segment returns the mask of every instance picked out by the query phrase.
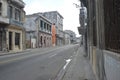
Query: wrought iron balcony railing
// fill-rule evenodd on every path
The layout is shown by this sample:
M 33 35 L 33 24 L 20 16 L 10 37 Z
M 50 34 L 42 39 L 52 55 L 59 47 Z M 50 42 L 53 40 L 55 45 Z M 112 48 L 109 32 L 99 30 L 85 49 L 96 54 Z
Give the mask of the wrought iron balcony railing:
M 11 24 L 22 27 L 23 26 L 23 22 L 19 21 L 16 20 L 11 18 L 10 20 L 10 24 Z

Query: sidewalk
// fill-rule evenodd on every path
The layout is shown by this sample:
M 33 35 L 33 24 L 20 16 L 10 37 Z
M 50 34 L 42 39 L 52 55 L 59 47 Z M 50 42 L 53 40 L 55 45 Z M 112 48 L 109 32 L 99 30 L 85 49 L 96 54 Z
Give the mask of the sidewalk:
M 58 47 L 58 46 L 54 47 L 48 47 L 38 48 L 34 48 L 26 49 L 22 51 L 14 52 L 16 51 L 6 52 L 8 51 L 4 52 L 0 52 L 0 56 L 7 55 L 15 54 L 20 53 L 29 52 L 33 51 L 32 52 L 39 50 L 43 51 L 49 49 L 59 48 Z
M 77 52 L 77 53 L 74 57 L 72 61 L 65 74 L 62 80 L 95 80 L 95 77 L 93 73 L 91 65 L 89 64 L 89 60 L 88 60 L 84 57 L 83 56 L 84 54 L 83 49 L 84 48 L 80 47 Z

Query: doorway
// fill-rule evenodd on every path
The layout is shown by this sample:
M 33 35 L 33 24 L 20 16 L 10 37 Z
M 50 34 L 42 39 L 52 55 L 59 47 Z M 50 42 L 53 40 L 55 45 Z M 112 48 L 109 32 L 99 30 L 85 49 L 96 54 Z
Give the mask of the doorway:
M 0 31 L 0 51 L 2 51 L 2 31 Z
M 43 37 L 41 36 L 40 42 L 41 44 L 41 48 L 43 45 L 43 41 L 42 43 Z
M 9 32 L 9 50 L 12 50 L 12 32 Z

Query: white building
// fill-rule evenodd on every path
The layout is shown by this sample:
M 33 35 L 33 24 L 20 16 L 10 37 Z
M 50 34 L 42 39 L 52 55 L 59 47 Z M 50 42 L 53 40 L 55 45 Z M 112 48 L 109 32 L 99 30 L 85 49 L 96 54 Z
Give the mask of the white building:
M 63 45 L 64 43 L 64 38 L 63 25 L 63 17 L 59 12 L 55 11 L 48 11 L 50 12 L 39 13 L 37 14 L 41 14 L 48 19 L 54 24 L 55 24 L 56 28 L 56 45 L 59 46 Z
M 70 35 L 66 32 L 64 32 L 64 44 L 67 45 L 71 44 L 70 37 Z
M 38 47 L 36 48 L 43 47 L 48 47 L 52 46 L 52 35 L 51 28 L 52 24 L 48 19 L 43 16 L 39 14 L 40 15 L 36 14 L 30 14 L 32 15 L 27 15 L 26 17 L 26 21 L 24 25 L 24 26 L 26 29 L 26 35 L 27 47 L 30 48 L 35 48 Z
M 74 32 L 70 30 L 65 30 L 64 32 L 70 35 L 70 43 L 76 43 L 76 36 L 75 32 Z

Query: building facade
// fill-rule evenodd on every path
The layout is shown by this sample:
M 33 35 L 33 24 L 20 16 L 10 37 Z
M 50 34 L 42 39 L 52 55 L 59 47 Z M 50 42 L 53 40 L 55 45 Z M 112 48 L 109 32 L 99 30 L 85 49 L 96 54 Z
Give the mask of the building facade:
M 7 27 L 9 23 L 9 18 L 7 12 L 7 7 L 8 9 L 7 5 L 8 5 L 7 1 L 3 0 L 1 1 L 0 2 L 0 51 L 4 51 L 7 50 L 7 46 L 6 41 L 7 43 L 6 39 L 6 35 Z M 4 5 L 4 6 L 3 7 L 3 5 Z M 3 10 L 4 9 L 6 10 Z
M 64 38 L 63 25 L 63 16 L 59 13 L 56 11 L 49 11 L 51 12 L 47 12 L 41 13 L 41 14 L 51 21 L 54 25 L 55 23 L 56 29 L 56 45 L 59 46 L 63 45 L 64 43 Z
M 48 47 L 52 46 L 52 23 L 47 19 L 43 16 L 39 14 L 40 15 L 36 14 L 31 14 L 33 15 L 27 15 L 26 17 L 26 21 L 24 27 L 25 25 L 26 31 L 26 38 L 27 36 L 26 40 L 26 44 L 28 48 L 37 48 L 44 47 Z
M 86 53 L 85 55 L 87 56 L 87 21 L 86 23 L 87 19 L 87 15 L 86 6 L 85 8 L 83 3 L 81 3 L 80 13 L 79 18 L 80 27 L 78 27 L 80 34 L 81 36 L 82 34 L 82 45 L 84 46 L 84 50 Z
M 55 46 L 56 46 L 56 29 L 55 24 L 52 24 L 52 45 Z
M 119 27 L 120 15 L 120 9 L 119 11 L 120 5 L 120 1 L 116 0 L 80 0 L 84 5 L 87 9 L 88 20 L 87 25 L 87 42 L 88 54 L 88 58 L 89 58 L 93 68 L 93 70 L 95 74 L 97 80 L 119 80 L 120 78 L 119 73 L 120 75 L 120 59 L 119 61 L 120 55 L 120 43 L 119 45 L 120 35 L 119 37 L 120 31 L 119 32 L 120 26 Z
M 71 44 L 70 34 L 64 31 L 64 45 L 68 45 Z
M 64 32 L 68 34 L 69 34 L 70 38 L 70 42 L 71 44 L 76 43 L 76 36 L 75 32 L 74 32 L 70 30 L 65 30 Z
M 25 5 L 25 3 L 21 0 L 1 0 L 0 3 L 0 51 L 23 51 L 21 50 L 25 49 L 24 41 L 25 39 L 25 31 L 24 33 L 25 29 L 23 27 L 24 19 L 25 15 L 25 11 L 23 9 Z

